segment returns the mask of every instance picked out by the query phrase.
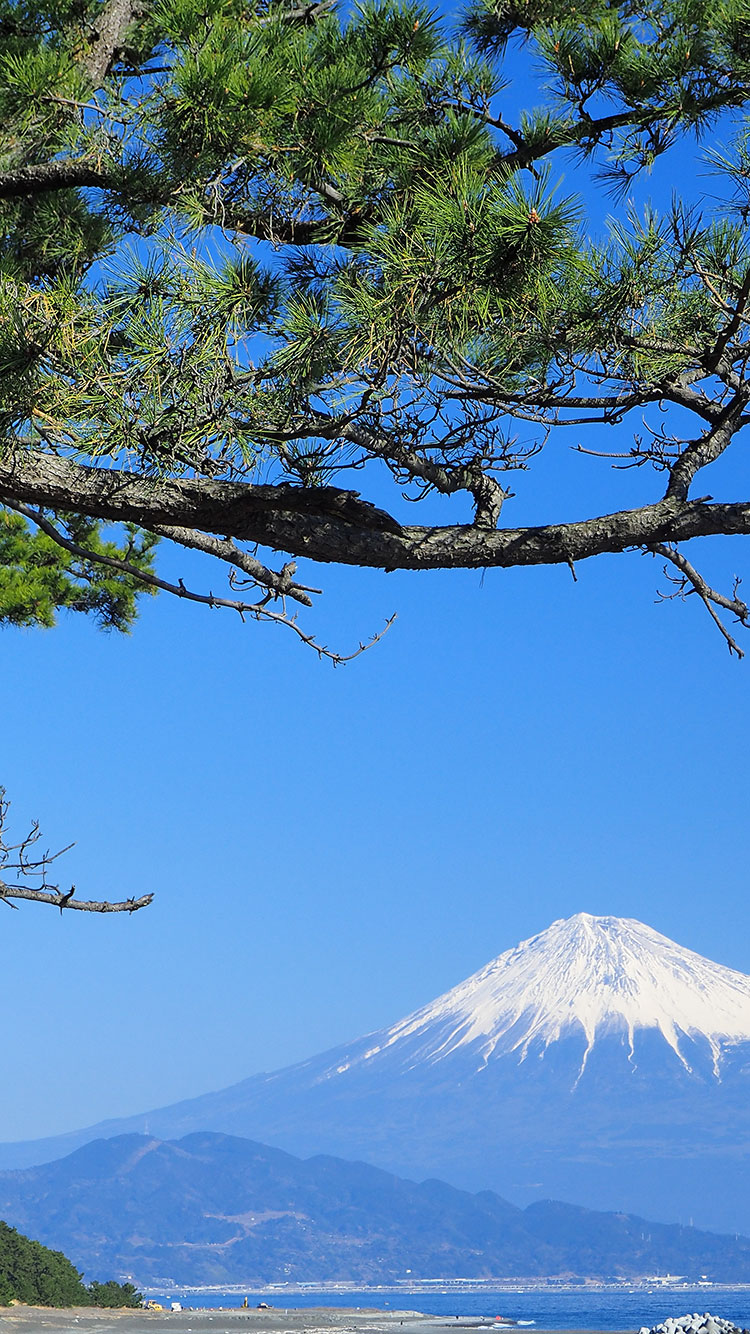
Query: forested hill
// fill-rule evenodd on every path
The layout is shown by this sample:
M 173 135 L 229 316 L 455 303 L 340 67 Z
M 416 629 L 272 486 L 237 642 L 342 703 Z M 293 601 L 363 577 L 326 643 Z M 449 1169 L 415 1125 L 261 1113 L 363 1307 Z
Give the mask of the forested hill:
M 15 1300 L 27 1305 L 62 1307 L 91 1305 L 122 1306 L 140 1306 L 140 1296 L 130 1284 L 121 1285 L 112 1281 L 85 1286 L 81 1275 L 61 1251 L 49 1249 L 37 1241 L 28 1238 L 6 1223 L 0 1221 L 0 1305 L 6 1305 Z
M 542 1201 L 522 1210 L 490 1191 L 472 1195 L 435 1179 L 416 1184 L 367 1165 L 324 1156 L 303 1160 L 249 1140 L 205 1132 L 168 1143 L 137 1134 L 96 1141 L 55 1163 L 0 1175 L 0 1213 L 55 1246 L 63 1246 L 88 1273 L 133 1273 L 141 1284 L 157 1285 L 169 1279 L 185 1284 L 344 1280 L 366 1283 L 403 1278 L 405 1271 L 423 1277 L 469 1277 L 569 1275 L 630 1276 L 669 1272 L 733 1283 L 750 1281 L 750 1238 L 718 1236 L 689 1227 L 648 1223 L 627 1214 L 608 1214 Z

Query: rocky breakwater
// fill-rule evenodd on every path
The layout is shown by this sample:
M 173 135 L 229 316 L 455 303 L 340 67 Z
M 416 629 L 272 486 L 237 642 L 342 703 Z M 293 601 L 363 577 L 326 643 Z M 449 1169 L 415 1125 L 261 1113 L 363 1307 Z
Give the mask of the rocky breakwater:
M 645 1326 L 641 1327 L 639 1334 L 750 1334 L 747 1329 L 742 1329 L 731 1322 L 720 1317 L 707 1313 L 702 1314 L 694 1313 L 678 1317 L 671 1317 L 650 1328 Z

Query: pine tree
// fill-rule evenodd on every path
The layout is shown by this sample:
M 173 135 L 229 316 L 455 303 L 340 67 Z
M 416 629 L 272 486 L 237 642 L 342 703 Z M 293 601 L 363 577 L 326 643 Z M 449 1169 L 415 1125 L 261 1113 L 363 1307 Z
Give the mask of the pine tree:
M 137 1291 L 132 1283 L 127 1282 L 122 1284 L 113 1280 L 109 1280 L 104 1283 L 93 1281 L 88 1285 L 88 1299 L 91 1305 L 104 1308 L 139 1308 L 142 1304 L 143 1298 L 141 1293 Z
M 414 0 L 367 0 L 345 8 L 287 0 L 0 0 L 0 341 L 2 437 L 0 448 L 0 621 L 51 624 L 58 609 L 89 611 L 106 626 L 128 628 L 140 594 L 158 590 L 288 624 L 314 644 L 295 616 L 315 592 L 297 579 L 296 559 L 413 570 L 568 563 L 633 548 L 652 553 L 672 571 L 674 594 L 697 593 L 734 651 L 741 651 L 720 613 L 750 623 L 739 589 L 714 590 L 684 552 L 695 537 L 750 533 L 750 499 L 711 500 L 698 476 L 738 441 L 749 419 L 750 145 L 744 113 L 750 92 L 750 10 L 744 0 L 477 0 L 451 25 Z M 528 488 L 546 438 L 573 421 L 589 432 L 591 452 L 609 453 L 602 428 L 632 419 L 636 431 L 619 462 L 651 473 L 646 504 L 621 509 L 613 470 L 611 513 L 569 521 L 577 482 L 544 527 L 513 527 L 512 474 Z M 664 215 L 626 202 L 645 172 L 667 179 L 678 146 L 714 171 L 703 203 L 677 198 Z M 158 541 L 204 552 L 230 573 L 226 595 L 196 592 L 157 574 Z M 540 76 L 536 104 L 518 118 L 505 113 L 508 78 Z M 592 226 L 585 204 L 604 195 L 615 215 L 607 235 Z M 422 503 L 425 523 L 406 523 L 401 494 Z M 450 523 L 435 523 L 431 494 L 454 506 Z M 711 151 L 709 130 L 732 146 Z M 259 558 L 257 546 L 291 559 Z
M 7 1305 L 12 1299 L 31 1305 L 56 1306 L 87 1305 L 89 1296 L 81 1280 L 81 1276 L 62 1252 L 50 1250 L 37 1241 L 31 1240 L 4 1222 L 0 1222 L 0 1303 Z
M 94 1281 L 85 1287 L 81 1275 L 65 1255 L 25 1236 L 4 1222 L 0 1220 L 0 1306 L 16 1301 L 33 1306 L 65 1307 L 90 1305 L 109 1308 L 138 1307 L 142 1304 L 142 1294 L 129 1282 L 121 1284 L 111 1279 L 103 1283 Z

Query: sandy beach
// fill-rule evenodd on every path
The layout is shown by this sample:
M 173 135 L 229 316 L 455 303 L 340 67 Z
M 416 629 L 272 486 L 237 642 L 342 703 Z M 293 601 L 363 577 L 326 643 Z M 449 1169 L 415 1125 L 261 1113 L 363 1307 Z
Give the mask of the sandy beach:
M 208 1308 L 173 1311 L 72 1309 L 62 1310 L 18 1306 L 4 1310 L 0 1316 L 0 1332 L 31 1334 L 37 1330 L 55 1334 L 142 1334 L 158 1334 L 168 1330 L 176 1334 L 279 1334 L 396 1334 L 411 1334 L 417 1327 L 425 1334 L 440 1326 L 455 1323 L 424 1316 L 414 1311 L 365 1311 L 336 1308 L 321 1308 L 288 1310 L 226 1309 Z
M 437 1334 L 451 1330 L 463 1331 L 497 1327 L 492 1319 L 469 1320 L 427 1315 L 414 1311 L 359 1310 L 342 1308 L 314 1308 L 302 1310 L 208 1309 L 161 1312 L 137 1310 L 108 1311 L 79 1308 L 64 1311 L 38 1308 L 15 1307 L 4 1310 L 0 1316 L 0 1334 L 109 1334 L 225 1334 Z

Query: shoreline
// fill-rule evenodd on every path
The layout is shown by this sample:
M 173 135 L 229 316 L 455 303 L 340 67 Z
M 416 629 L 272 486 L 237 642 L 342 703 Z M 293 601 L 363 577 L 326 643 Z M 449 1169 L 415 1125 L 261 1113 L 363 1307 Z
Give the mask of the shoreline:
M 492 1318 L 462 1319 L 431 1315 L 412 1310 L 393 1310 L 328 1307 L 297 1308 L 284 1311 L 271 1309 L 204 1307 L 162 1312 L 131 1308 L 111 1309 L 84 1307 L 62 1309 L 56 1308 L 14 1306 L 0 1309 L 0 1330 L 20 1334 L 151 1334 L 241 1334 L 439 1334 L 443 1331 L 513 1327 L 496 1325 Z M 580 1330 L 566 1334 L 603 1334 L 594 1330 Z M 534 1334 L 545 1334 L 544 1327 L 535 1327 Z M 619 1334 L 635 1334 L 634 1330 Z
M 162 1301 L 182 1300 L 182 1309 L 153 1311 L 141 1308 L 99 1309 L 90 1307 L 66 1308 L 15 1306 L 0 1308 L 0 1334 L 169 1334 L 278 1334 L 452 1334 L 496 1334 L 519 1328 L 492 1316 L 471 1314 L 470 1308 L 463 1315 L 426 1313 L 404 1305 L 385 1309 L 374 1304 L 361 1307 L 321 1304 L 298 1307 L 239 1305 L 242 1293 L 226 1294 L 231 1306 L 202 1306 L 196 1289 L 190 1295 L 162 1297 Z M 567 1328 L 562 1334 L 637 1334 L 636 1323 L 616 1331 L 603 1331 L 590 1323 L 579 1328 Z M 518 1334 L 551 1334 L 542 1315 L 529 1330 L 521 1326 Z M 669 1291 L 675 1295 L 675 1308 L 683 1305 L 679 1293 L 696 1292 L 695 1288 L 670 1286 Z M 573 1285 L 571 1291 L 582 1292 L 581 1286 Z M 475 1285 L 470 1285 L 469 1295 L 477 1290 Z

